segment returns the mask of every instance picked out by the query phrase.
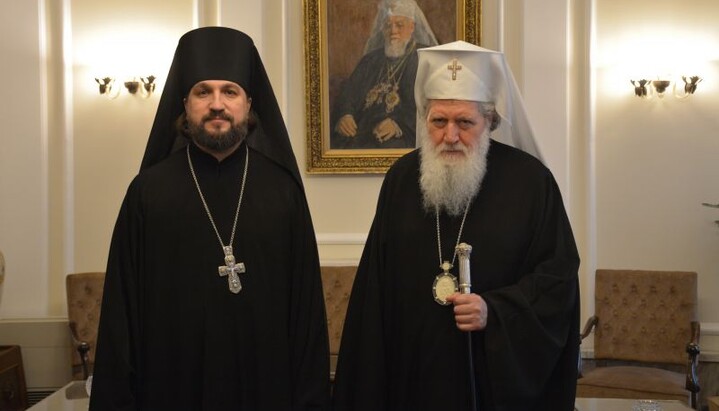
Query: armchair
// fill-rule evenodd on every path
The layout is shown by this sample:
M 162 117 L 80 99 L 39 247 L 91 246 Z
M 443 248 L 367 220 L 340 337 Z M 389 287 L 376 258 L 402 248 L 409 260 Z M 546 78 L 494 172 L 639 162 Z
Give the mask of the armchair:
M 577 397 L 584 397 L 674 399 L 687 403 L 697 409 L 697 396 L 700 389 L 697 370 L 698 365 L 700 328 L 697 319 L 697 274 L 693 272 L 632 270 L 600 270 L 596 271 L 595 300 L 595 315 L 589 319 L 581 335 L 582 340 L 594 330 L 594 356 L 598 366 L 591 372 L 581 373 L 577 385 Z M 685 372 L 681 373 L 666 369 L 673 364 L 684 367 Z M 623 365 L 599 366 L 605 360 L 619 361 Z

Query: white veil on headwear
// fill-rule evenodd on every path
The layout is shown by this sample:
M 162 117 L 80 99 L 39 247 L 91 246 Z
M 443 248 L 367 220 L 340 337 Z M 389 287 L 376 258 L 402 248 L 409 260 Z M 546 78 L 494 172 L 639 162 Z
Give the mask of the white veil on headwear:
M 491 135 L 493 139 L 520 149 L 543 161 L 542 157 L 533 135 L 519 90 L 503 53 L 487 49 L 462 41 L 457 41 L 450 43 L 418 50 L 419 60 L 415 86 L 415 98 L 417 109 L 417 147 L 429 136 L 426 127 L 426 111 L 427 101 L 433 99 L 442 99 L 463 100 L 494 103 L 497 112 L 501 118 L 499 126 Z
M 402 16 L 407 17 L 413 20 L 415 25 L 413 34 L 413 38 L 418 45 L 427 46 L 433 46 L 438 44 L 437 40 L 430 27 L 420 7 L 416 4 L 415 0 L 381 0 L 378 5 L 378 11 L 363 54 L 366 54 L 378 48 L 384 47 L 385 42 L 383 31 L 386 19 L 391 16 Z

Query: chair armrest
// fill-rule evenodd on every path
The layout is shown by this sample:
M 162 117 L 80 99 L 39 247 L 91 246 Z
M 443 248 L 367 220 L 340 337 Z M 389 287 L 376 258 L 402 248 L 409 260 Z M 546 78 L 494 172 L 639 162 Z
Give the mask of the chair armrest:
M 588 318 L 588 319 L 584 327 L 584 328 L 580 334 L 580 340 L 582 340 L 586 338 L 597 325 L 598 323 L 598 317 L 595 315 Z
M 698 380 L 698 375 L 697 370 L 700 351 L 699 343 L 700 329 L 700 324 L 694 320 L 691 324 L 691 340 L 686 346 L 686 351 L 688 355 L 686 382 L 686 387 L 690 392 L 695 393 L 699 392 L 700 388 Z
M 700 324 L 696 321 L 692 321 L 691 326 L 691 341 L 687 344 L 686 349 L 688 356 L 687 370 L 685 387 L 690 393 L 690 406 L 695 409 L 697 409 L 698 401 L 697 394 L 700 390 L 698 375 L 697 371 L 700 351 L 699 343 L 700 333 Z
M 598 316 L 591 316 L 587 321 L 583 330 L 580 334 L 580 339 L 579 344 L 590 334 L 592 330 L 598 323 Z M 581 349 L 580 348 L 578 355 L 577 365 L 578 369 L 578 378 L 583 378 L 583 369 Z
M 77 330 L 77 325 L 74 321 L 70 321 L 69 324 L 70 329 L 72 338 L 78 352 L 81 360 L 81 364 L 83 372 L 83 378 L 86 380 L 89 376 L 89 369 L 88 369 L 90 345 L 86 341 L 80 340 Z

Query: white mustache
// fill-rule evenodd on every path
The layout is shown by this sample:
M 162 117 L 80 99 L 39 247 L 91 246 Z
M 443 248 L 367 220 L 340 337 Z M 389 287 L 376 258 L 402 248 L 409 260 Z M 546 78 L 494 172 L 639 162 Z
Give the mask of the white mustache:
M 470 149 L 460 142 L 458 142 L 451 144 L 445 143 L 443 142 L 436 146 L 435 147 L 435 152 L 439 154 L 446 152 L 461 152 L 465 154 L 469 153 Z

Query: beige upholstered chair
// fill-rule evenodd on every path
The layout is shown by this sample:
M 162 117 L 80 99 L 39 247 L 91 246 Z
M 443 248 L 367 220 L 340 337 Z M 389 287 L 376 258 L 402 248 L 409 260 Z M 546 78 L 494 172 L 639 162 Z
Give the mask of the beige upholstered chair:
M 72 355 L 72 372 L 74 380 L 86 379 L 91 374 L 94 363 L 95 351 L 105 275 L 105 272 L 86 272 L 66 275 L 66 287 L 69 324 L 73 341 L 74 348 Z
M 353 266 L 322 266 L 321 271 L 326 310 L 329 337 L 330 359 L 330 380 L 334 382 L 334 377 L 340 345 L 342 332 L 344 321 L 357 267 Z
M 577 397 L 592 397 L 681 400 L 696 409 L 699 386 L 697 372 L 699 350 L 699 324 L 697 320 L 697 274 L 693 272 L 627 270 L 597 270 L 595 292 L 596 314 L 589 319 L 582 334 L 582 340 L 594 329 L 594 357 L 598 365 L 595 369 L 580 376 L 577 386 Z M 686 371 L 682 373 L 667 370 L 665 364 L 674 364 L 686 367 Z M 604 360 L 616 360 L 623 365 L 601 366 Z

